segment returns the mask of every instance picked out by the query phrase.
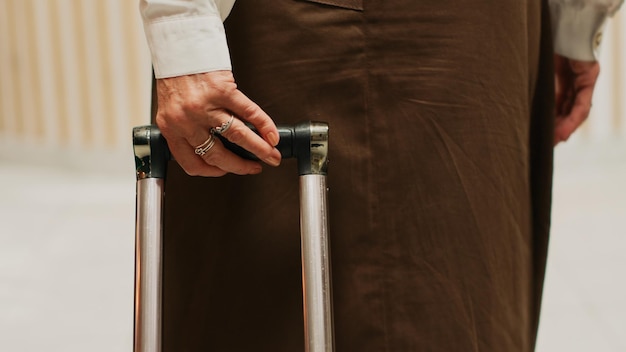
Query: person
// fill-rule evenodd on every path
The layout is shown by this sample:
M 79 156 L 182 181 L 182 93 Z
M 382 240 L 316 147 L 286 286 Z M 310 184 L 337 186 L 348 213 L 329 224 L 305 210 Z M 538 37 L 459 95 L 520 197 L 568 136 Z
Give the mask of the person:
M 596 57 L 604 22 L 620 7 L 622 0 L 512 0 L 497 1 L 321 0 L 141 0 L 141 11 L 155 71 L 158 108 L 155 118 L 177 162 L 169 165 L 165 206 L 163 351 L 297 351 L 303 349 L 302 304 L 297 189 L 294 164 L 280 160 L 275 122 L 292 123 L 306 119 L 327 121 L 330 125 L 330 222 L 336 350 L 341 351 L 534 351 L 539 315 L 549 232 L 553 145 L 566 140 L 587 117 L 599 68 Z M 244 160 L 225 150 L 216 133 L 254 153 L 262 162 Z M 255 135 L 243 123 L 253 124 L 261 133 Z

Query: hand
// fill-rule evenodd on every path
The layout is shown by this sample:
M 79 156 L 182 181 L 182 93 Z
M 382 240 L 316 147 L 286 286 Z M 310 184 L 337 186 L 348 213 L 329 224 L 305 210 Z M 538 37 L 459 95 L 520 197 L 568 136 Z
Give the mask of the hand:
M 589 114 L 591 107 L 593 92 L 600 70 L 598 61 L 590 62 L 574 60 L 555 54 L 556 111 L 556 115 L 554 139 L 554 145 L 567 140 L 576 129 L 585 121 Z
M 186 173 L 193 176 L 221 176 L 227 173 L 233 173 L 241 175 L 261 173 L 262 167 L 259 162 L 242 159 L 226 149 L 217 137 L 214 146 L 202 156 L 195 154 L 195 148 L 209 139 L 211 128 L 218 127 L 229 120 L 231 115 L 235 116 L 232 125 L 224 132 L 222 136 L 256 155 L 261 160 L 273 166 L 279 165 L 281 160 L 280 152 L 275 148 L 279 140 L 278 132 L 272 119 L 257 105 L 238 90 L 231 71 L 216 71 L 206 73 L 161 79 L 157 80 L 158 109 L 156 122 L 165 138 L 174 157 Z M 260 132 L 260 136 L 248 128 L 243 121 L 249 122 Z

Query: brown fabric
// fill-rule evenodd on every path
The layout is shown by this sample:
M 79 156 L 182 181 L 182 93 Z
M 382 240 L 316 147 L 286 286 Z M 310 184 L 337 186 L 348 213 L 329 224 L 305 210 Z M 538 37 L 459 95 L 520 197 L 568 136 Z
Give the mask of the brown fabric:
M 326 5 L 337 6 L 355 10 L 363 10 L 363 0 L 301 0 Z
M 294 0 L 238 1 L 226 25 L 236 79 L 241 89 L 278 122 L 291 123 L 305 119 L 329 121 L 331 128 L 329 184 L 336 342 L 337 351 L 533 351 L 536 332 L 548 236 L 552 159 L 553 87 L 547 6 L 539 0 L 421 0 L 364 1 L 364 12 Z M 249 177 L 228 176 L 220 179 L 190 178 L 175 165 L 170 165 L 166 196 L 164 294 L 164 351 L 303 351 L 303 341 L 296 162 L 287 160 L 280 168 L 266 167 L 262 175 Z

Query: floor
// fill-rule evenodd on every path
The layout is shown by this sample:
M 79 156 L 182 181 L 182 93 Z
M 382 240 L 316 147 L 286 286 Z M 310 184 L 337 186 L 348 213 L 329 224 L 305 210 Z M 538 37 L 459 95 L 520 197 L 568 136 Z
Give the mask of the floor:
M 134 216 L 134 177 L 131 165 L 108 175 L 69 168 L 30 165 L 13 161 L 0 160 L 0 351 L 13 352 L 101 352 L 132 351 Z M 626 142 L 604 142 L 591 145 L 575 143 L 558 148 L 555 181 L 553 231 L 544 300 L 544 306 L 537 352 L 563 351 L 574 352 L 592 351 L 609 352 L 626 351 L 626 223 Z
M 626 143 L 607 141 L 602 144 L 565 146 L 557 148 L 556 159 L 552 232 L 537 352 L 567 351 L 626 352 Z

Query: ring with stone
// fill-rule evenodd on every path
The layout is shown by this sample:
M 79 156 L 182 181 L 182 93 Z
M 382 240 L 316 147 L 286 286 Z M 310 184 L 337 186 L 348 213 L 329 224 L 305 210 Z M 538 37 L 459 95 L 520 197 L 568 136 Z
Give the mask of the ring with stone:
M 229 120 L 221 124 L 221 126 L 211 128 L 210 130 L 211 134 L 216 135 L 220 135 L 226 132 L 231 126 L 234 120 L 234 115 L 231 115 Z

